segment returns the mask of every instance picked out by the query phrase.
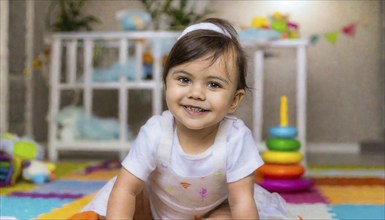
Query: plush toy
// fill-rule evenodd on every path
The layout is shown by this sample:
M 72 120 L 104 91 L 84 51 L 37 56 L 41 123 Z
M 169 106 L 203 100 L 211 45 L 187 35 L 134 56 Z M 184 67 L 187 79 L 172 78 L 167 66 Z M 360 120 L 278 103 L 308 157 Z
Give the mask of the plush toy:
M 59 132 L 59 138 L 63 141 L 73 141 L 80 138 L 80 133 L 77 127 L 77 122 L 83 113 L 83 109 L 79 107 L 75 106 L 67 106 L 62 109 L 56 116 L 56 122 L 60 125 Z
M 121 26 L 122 29 L 126 31 L 140 30 L 144 30 L 148 28 L 151 22 L 151 18 L 150 14 L 144 11 L 138 10 L 133 10 L 127 9 L 129 10 L 121 10 L 116 13 L 116 18 L 119 22 Z
M 287 38 L 291 39 L 295 39 L 300 37 L 299 32 L 299 26 L 296 22 L 289 21 L 289 15 L 285 15 L 280 13 L 281 12 L 275 12 L 271 17 L 271 28 L 281 33 L 283 39 L 287 39 Z
M 5 133 L 0 140 L 0 151 L 6 152 L 8 155 L 21 158 L 23 160 L 30 160 L 35 159 L 42 160 L 44 156 L 44 151 L 42 147 L 37 143 L 27 138 L 19 138 L 17 135 L 9 133 Z
M 42 184 L 49 181 L 54 179 L 55 177 L 54 172 L 56 168 L 56 165 L 52 163 L 35 160 L 26 160 L 23 162 L 23 166 L 22 175 L 23 179 L 31 181 L 36 184 Z
M 15 184 L 20 175 L 24 180 L 29 180 L 37 184 L 44 183 L 54 178 L 54 171 L 56 167 L 54 164 L 41 161 L 44 156 L 43 148 L 38 144 L 32 140 L 25 138 L 20 138 L 16 135 L 9 133 L 5 133 L 0 140 L 0 186 L 7 186 Z
M 59 133 L 59 137 L 61 141 L 71 141 L 83 139 L 100 140 L 115 140 L 119 138 L 119 123 L 116 119 L 112 118 L 100 118 L 94 115 L 87 117 L 84 111 L 81 107 L 75 106 L 66 106 L 57 114 L 56 119 L 60 126 Z M 132 133 L 128 127 L 127 137 L 132 138 Z
M 252 26 L 255 28 L 259 28 L 268 29 L 269 27 L 268 19 L 264 17 L 257 17 L 253 18 L 252 22 Z

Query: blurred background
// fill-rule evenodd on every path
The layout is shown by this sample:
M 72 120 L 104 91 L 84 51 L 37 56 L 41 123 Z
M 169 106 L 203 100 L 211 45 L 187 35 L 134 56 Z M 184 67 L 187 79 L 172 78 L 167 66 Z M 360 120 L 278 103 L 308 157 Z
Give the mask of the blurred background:
M 237 1 L 181 1 L 175 0 L 170 3 L 175 19 L 182 10 L 187 14 L 205 17 L 220 17 L 228 20 L 241 30 L 255 26 L 256 18 L 269 18 L 280 15 L 298 25 L 298 38 L 310 40 L 307 50 L 307 134 L 308 150 L 330 150 L 353 151 L 357 149 L 384 152 L 385 126 L 385 75 L 384 70 L 385 58 L 385 2 L 380 0 L 366 1 Z M 48 134 L 47 117 L 49 105 L 49 60 L 50 36 L 56 31 L 63 31 L 64 26 L 56 25 L 65 23 L 65 18 L 60 12 L 60 4 L 72 1 L 20 0 L 5 1 L 1 0 L 1 38 L 2 42 L 1 71 L 1 133 L 8 132 L 32 138 L 43 145 L 47 144 Z M 265 60 L 263 115 L 263 135 L 266 139 L 268 128 L 279 124 L 279 99 L 281 95 L 287 95 L 289 100 L 289 124 L 296 127 L 296 55 L 294 50 L 276 49 L 267 49 Z M 149 4 L 164 4 L 168 1 L 88 0 L 83 3 L 80 11 L 85 25 L 78 25 L 79 29 L 70 29 L 65 31 L 119 32 L 124 30 L 117 18 L 118 11 L 125 10 L 151 12 Z M 139 90 L 130 94 L 129 115 L 128 122 L 135 135 L 141 125 L 151 114 L 151 92 Z M 95 114 L 100 117 L 116 117 L 119 109 L 115 92 L 95 92 Z M 153 16 L 158 22 L 153 21 L 146 29 L 177 30 L 195 19 L 173 20 L 165 15 L 155 15 L 156 10 L 152 8 Z M 247 98 L 237 115 L 251 127 L 252 123 L 251 110 L 252 96 L 249 92 Z M 245 49 L 249 57 L 249 84 L 253 83 L 253 59 L 251 50 Z M 74 94 L 64 94 L 63 101 L 71 104 Z M 184 8 L 179 7 L 182 2 L 186 3 Z

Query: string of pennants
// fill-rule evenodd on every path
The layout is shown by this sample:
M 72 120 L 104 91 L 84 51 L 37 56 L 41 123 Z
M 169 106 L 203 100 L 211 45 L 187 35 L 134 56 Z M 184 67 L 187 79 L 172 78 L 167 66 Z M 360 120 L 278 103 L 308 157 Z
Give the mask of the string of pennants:
M 314 45 L 318 43 L 318 42 L 321 38 L 322 37 L 329 42 L 334 45 L 337 41 L 340 36 L 341 33 L 348 37 L 354 38 L 353 37 L 355 36 L 359 23 L 357 22 L 352 22 L 342 27 L 340 30 L 328 32 L 324 34 L 312 34 L 309 39 L 310 43 Z

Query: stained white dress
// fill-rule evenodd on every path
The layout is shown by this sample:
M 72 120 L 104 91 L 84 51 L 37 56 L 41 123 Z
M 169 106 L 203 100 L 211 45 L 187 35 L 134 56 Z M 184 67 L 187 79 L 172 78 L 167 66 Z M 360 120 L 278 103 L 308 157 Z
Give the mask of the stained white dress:
M 173 125 L 175 120 L 169 111 L 165 111 L 161 116 L 153 116 L 141 129 L 130 152 L 122 163 L 123 167 L 136 176 L 146 182 L 146 190 L 149 196 L 151 211 L 154 219 L 192 219 L 196 216 L 203 216 L 225 201 L 228 196 L 227 183 L 237 181 L 247 176 L 263 164 L 256 145 L 249 130 L 240 119 L 230 116 L 226 117 L 221 123 L 213 145 L 203 153 L 196 155 L 190 155 L 185 153 L 180 145 Z M 261 219 L 289 219 L 293 218 L 287 209 L 285 201 L 277 194 L 271 194 L 255 183 L 254 196 Z M 100 190 L 93 200 L 83 210 L 91 210 L 105 217 L 108 198 L 116 178 L 113 178 Z

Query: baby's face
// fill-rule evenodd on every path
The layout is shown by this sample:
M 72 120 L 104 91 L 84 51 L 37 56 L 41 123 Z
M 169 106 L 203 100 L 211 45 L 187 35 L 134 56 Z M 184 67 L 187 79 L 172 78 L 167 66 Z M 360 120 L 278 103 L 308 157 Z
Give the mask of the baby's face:
M 222 56 L 212 63 L 211 59 L 204 57 L 200 59 L 176 66 L 171 68 L 166 78 L 166 100 L 168 108 L 175 117 L 177 126 L 183 126 L 188 129 L 197 130 L 203 129 L 211 127 L 216 127 L 221 120 L 228 114 L 233 113 L 244 96 L 244 90 L 237 90 L 238 76 L 233 62 L 224 62 L 233 60 L 231 54 Z

